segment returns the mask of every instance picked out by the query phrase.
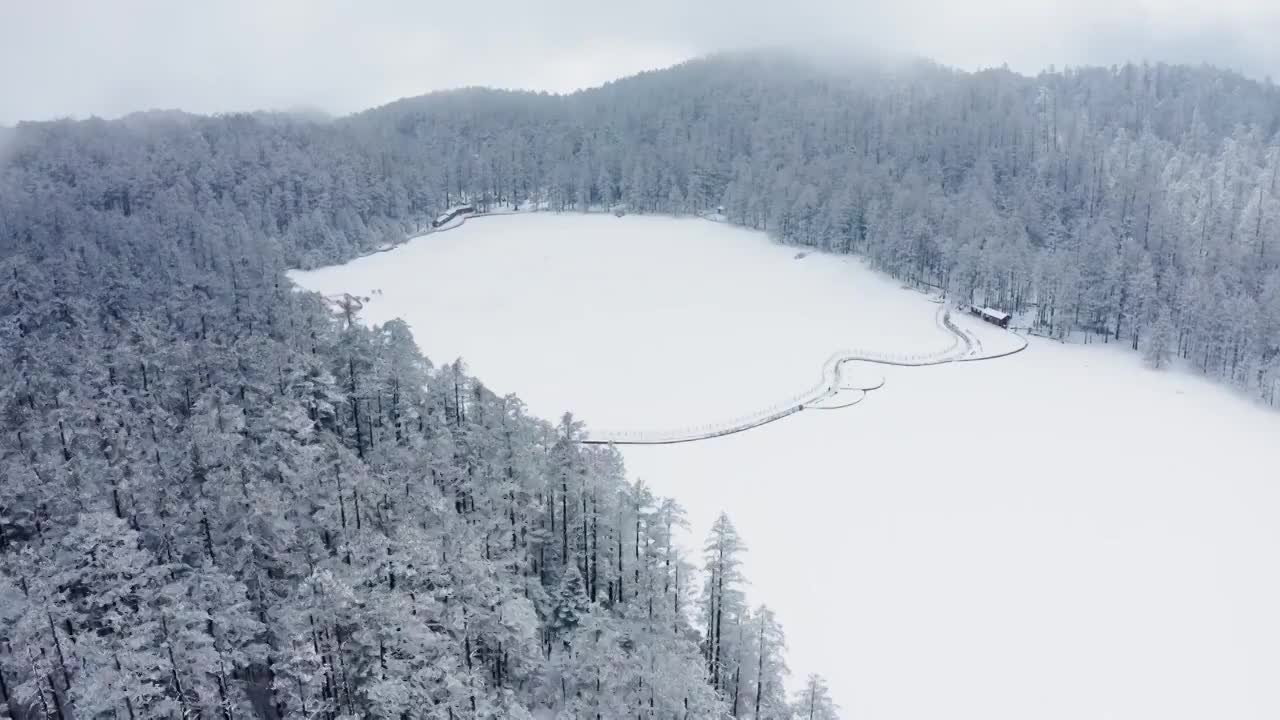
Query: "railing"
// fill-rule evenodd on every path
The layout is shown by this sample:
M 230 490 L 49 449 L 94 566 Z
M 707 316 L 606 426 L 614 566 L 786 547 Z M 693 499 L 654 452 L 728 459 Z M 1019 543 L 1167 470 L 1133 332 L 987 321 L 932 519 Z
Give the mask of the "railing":
M 770 423 L 800 411 L 811 405 L 834 395 L 841 390 L 841 366 L 848 362 L 861 362 L 898 366 L 927 366 L 962 360 L 972 350 L 974 341 L 962 330 L 951 321 L 949 310 L 940 305 L 936 318 L 939 327 L 951 335 L 952 341 L 947 347 L 931 352 L 908 354 L 898 354 L 862 349 L 842 349 L 832 354 L 822 365 L 822 380 L 808 389 L 756 412 L 721 421 L 663 431 L 588 432 L 588 436 L 580 442 L 586 444 L 673 444 L 729 435 Z M 851 388 L 866 391 L 881 387 L 877 385 L 873 388 Z
M 953 338 L 947 347 L 933 352 L 910 354 L 899 354 L 861 349 L 843 349 L 832 354 L 822 366 L 822 381 L 806 390 L 758 411 L 726 420 L 664 431 L 588 431 L 588 436 L 579 441 L 584 444 L 672 444 L 713 438 L 737 433 L 779 420 L 836 394 L 842 389 L 856 389 L 865 393 L 883 386 L 883 382 L 871 388 L 841 388 L 841 366 L 848 361 L 907 367 L 935 365 L 950 362 L 962 362 L 1002 357 L 1022 351 L 1027 347 L 1027 340 L 1020 335 L 1021 345 L 1015 349 L 987 357 L 976 356 L 981 350 L 981 344 L 976 337 L 953 323 L 947 306 L 940 303 L 936 316 L 937 325 Z M 499 215 L 514 215 L 523 212 L 506 209 L 494 209 L 486 212 L 475 212 L 456 217 L 459 223 L 428 228 L 423 232 L 407 237 L 404 242 L 426 235 L 456 229 L 468 220 Z M 372 250 L 369 254 L 391 250 L 403 243 Z M 962 343 L 965 348 L 957 352 Z

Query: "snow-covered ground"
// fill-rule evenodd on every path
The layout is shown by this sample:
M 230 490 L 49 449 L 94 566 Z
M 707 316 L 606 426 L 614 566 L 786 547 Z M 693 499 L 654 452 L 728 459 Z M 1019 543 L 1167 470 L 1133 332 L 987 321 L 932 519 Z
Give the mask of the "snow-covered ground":
M 1110 345 L 1069 346 L 1035 339 L 1027 352 L 998 360 L 920 368 L 868 367 L 886 385 L 844 411 L 807 411 L 746 433 L 686 445 L 625 448 L 630 472 L 686 505 L 698 539 L 721 508 L 729 512 L 752 550 L 745 563 L 751 599 L 773 606 L 787 629 L 793 673 L 824 672 L 848 717 L 920 719 L 1275 718 L 1280 712 L 1280 417 L 1198 377 L 1144 370 L 1135 354 Z M 495 391 L 517 391 L 534 411 L 552 418 L 568 408 L 595 427 L 624 430 L 678 427 L 754 411 L 818 382 L 823 361 L 842 346 L 900 353 L 936 352 L 951 340 L 935 326 L 935 304 L 848 259 L 772 245 L 763 235 L 703 220 L 546 214 L 474 219 L 455 231 L 421 237 L 395 250 L 293 277 L 310 290 L 368 295 L 364 320 L 408 319 L 422 348 L 438 363 L 460 355 Z M 957 316 L 990 353 L 1010 344 L 1001 331 Z

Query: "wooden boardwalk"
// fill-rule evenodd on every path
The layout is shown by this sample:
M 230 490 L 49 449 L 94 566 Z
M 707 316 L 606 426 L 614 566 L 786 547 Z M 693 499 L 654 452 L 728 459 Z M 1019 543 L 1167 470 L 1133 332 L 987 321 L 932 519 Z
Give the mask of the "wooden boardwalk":
M 1016 349 L 984 356 L 980 340 L 954 323 L 945 304 L 940 304 L 937 313 L 938 326 L 951 336 L 951 343 L 944 349 L 930 353 L 898 355 L 850 348 L 836 352 L 823 365 L 821 382 L 805 391 L 756 413 L 721 422 L 664 431 L 595 432 L 589 431 L 579 443 L 601 445 L 667 445 L 699 441 L 736 434 L 772 423 L 807 409 L 840 409 L 857 404 L 870 392 L 883 386 L 883 380 L 871 387 L 843 386 L 843 365 L 854 362 L 903 367 L 918 367 L 992 359 L 1009 356 L 1025 350 L 1028 343 L 1022 336 L 1017 336 L 1020 342 Z M 831 405 L 821 404 L 842 392 L 858 392 L 856 399 Z

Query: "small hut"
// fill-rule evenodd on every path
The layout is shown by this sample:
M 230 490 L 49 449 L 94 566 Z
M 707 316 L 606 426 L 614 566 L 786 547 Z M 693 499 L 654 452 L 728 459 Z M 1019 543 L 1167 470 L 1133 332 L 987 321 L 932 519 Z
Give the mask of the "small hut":
M 432 222 L 432 227 L 437 228 L 461 216 L 473 214 L 475 211 L 473 205 L 461 205 L 450 208 L 435 218 Z
M 1002 311 L 987 307 L 970 306 L 969 313 L 987 322 L 1002 328 L 1007 329 L 1012 318 L 1010 314 Z

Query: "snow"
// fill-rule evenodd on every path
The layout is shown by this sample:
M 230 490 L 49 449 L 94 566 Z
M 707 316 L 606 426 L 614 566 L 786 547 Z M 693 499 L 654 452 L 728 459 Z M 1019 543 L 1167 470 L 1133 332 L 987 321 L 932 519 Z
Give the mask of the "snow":
M 456 205 L 449 208 L 443 213 L 437 216 L 432 226 L 441 227 L 446 223 L 467 215 L 473 212 L 473 207 L 470 205 Z
M 729 512 L 748 544 L 749 598 L 772 606 L 787 629 L 793 679 L 823 671 L 847 717 L 1016 719 L 1278 717 L 1280 664 L 1280 483 L 1280 417 L 1200 377 L 1144 369 L 1136 354 L 1114 345 L 1071 346 L 1034 338 L 1028 351 L 995 360 L 914 368 L 863 365 L 862 378 L 885 384 L 848 409 L 802 412 L 746 433 L 680 445 L 623 448 L 630 471 L 687 507 L 696 544 L 721 508 Z M 803 262 L 759 234 L 699 219 L 533 214 L 482 219 L 343 266 L 293 274 L 309 290 L 369 296 L 362 317 L 373 323 L 404 315 L 434 362 L 463 355 L 474 372 L 499 392 L 517 391 L 535 412 L 551 417 L 568 408 L 597 428 L 617 430 L 665 429 L 755 411 L 813 385 L 833 350 L 851 346 L 889 353 L 935 353 L 951 341 L 935 324 L 936 305 L 848 258 L 812 253 Z M 1018 339 L 973 317 L 954 312 L 952 321 L 978 339 L 987 354 L 1015 347 Z
M 433 232 L 441 232 L 454 229 L 461 227 L 467 220 L 467 215 L 456 215 L 451 217 L 447 215 L 441 215 L 433 224 Z
M 998 322 L 1004 321 L 1012 317 L 1007 313 L 990 308 L 984 307 L 979 310 L 984 316 Z

